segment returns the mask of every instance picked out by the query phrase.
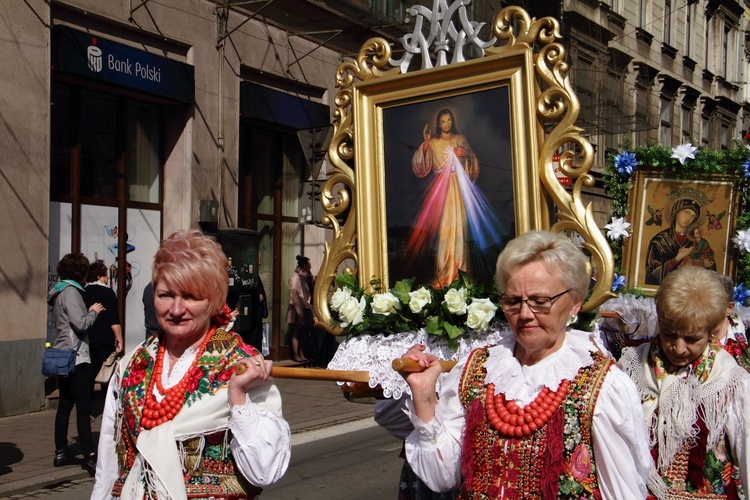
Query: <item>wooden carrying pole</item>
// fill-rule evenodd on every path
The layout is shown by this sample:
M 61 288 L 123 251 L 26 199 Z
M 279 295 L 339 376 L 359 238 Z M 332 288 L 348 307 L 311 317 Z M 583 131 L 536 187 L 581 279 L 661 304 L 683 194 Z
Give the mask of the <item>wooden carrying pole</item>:
M 370 379 L 368 371 L 341 370 L 336 370 L 290 367 L 273 366 L 271 372 L 271 377 L 316 380 L 323 380 L 364 383 L 368 383 Z M 401 372 L 416 372 L 421 371 L 425 368 L 409 358 L 397 358 L 391 363 L 394 370 Z M 440 361 L 443 372 L 449 372 L 455 365 L 456 361 Z M 244 373 L 246 369 L 244 364 L 238 364 L 236 370 L 238 374 Z
M 291 378 L 298 379 L 321 380 L 368 383 L 370 379 L 368 371 L 337 370 L 274 366 L 271 371 L 271 376 L 278 378 Z
M 422 372 L 425 368 L 413 360 L 406 358 L 398 358 L 393 360 L 392 365 L 394 371 L 411 373 L 412 372 Z M 441 360 L 440 363 L 443 372 L 450 372 L 456 363 L 456 361 L 449 361 Z
M 321 380 L 368 383 L 370 379 L 368 371 L 341 370 L 317 369 L 274 366 L 271 372 L 271 376 L 279 378 L 293 378 L 298 379 Z M 397 358 L 392 363 L 393 369 L 400 372 L 416 372 L 421 371 L 425 368 L 409 358 Z M 443 372 L 449 372 L 455 365 L 456 361 L 440 361 Z

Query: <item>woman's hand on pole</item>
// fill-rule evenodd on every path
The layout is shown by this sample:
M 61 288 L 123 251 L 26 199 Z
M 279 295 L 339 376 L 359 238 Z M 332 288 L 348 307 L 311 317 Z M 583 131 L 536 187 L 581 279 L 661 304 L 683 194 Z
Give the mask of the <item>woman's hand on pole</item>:
M 435 355 L 425 352 L 426 346 L 422 344 L 416 344 L 407 351 L 402 357 L 413 360 L 425 368 L 423 371 L 406 373 L 400 372 L 410 387 L 417 416 L 425 423 L 431 421 L 434 416 L 437 403 L 437 399 L 436 388 L 438 376 L 442 373 L 442 367 L 438 359 Z
M 230 380 L 228 385 L 230 405 L 244 405 L 246 401 L 246 394 L 252 388 L 262 384 L 267 380 L 271 373 L 273 362 L 272 360 L 265 360 L 261 354 L 239 360 L 235 368 L 235 373 Z

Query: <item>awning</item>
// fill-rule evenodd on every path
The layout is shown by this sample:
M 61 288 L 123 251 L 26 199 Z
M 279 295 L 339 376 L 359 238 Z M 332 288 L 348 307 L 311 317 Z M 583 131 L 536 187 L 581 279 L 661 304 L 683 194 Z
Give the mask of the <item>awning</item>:
M 240 110 L 241 116 L 265 121 L 298 130 L 321 126 L 330 124 L 329 106 L 318 103 L 247 81 L 242 81 L 240 89 Z

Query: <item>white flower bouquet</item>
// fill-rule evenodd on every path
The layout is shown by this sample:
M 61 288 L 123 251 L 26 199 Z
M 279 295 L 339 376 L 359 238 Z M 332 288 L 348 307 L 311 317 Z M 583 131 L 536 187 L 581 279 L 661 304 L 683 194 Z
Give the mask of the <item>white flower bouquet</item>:
M 484 285 L 471 283 L 467 274 L 459 270 L 459 277 L 446 288 L 434 289 L 428 286 L 416 284 L 414 278 L 397 281 L 391 290 L 383 291 L 378 280 L 370 281 L 372 294 L 359 287 L 355 276 L 347 274 L 337 275 L 336 280 L 337 288 L 330 298 L 330 307 L 335 317 L 350 335 L 369 334 L 392 334 L 417 330 L 424 328 L 427 334 L 445 338 L 453 342 L 469 331 L 486 331 L 496 320 L 498 293 L 494 290 L 486 290 Z

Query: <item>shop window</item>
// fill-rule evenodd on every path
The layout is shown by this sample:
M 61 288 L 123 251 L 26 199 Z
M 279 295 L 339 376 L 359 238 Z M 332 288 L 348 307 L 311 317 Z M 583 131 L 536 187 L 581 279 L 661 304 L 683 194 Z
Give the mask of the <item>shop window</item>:
M 162 127 L 160 108 L 140 103 L 130 103 L 128 107 L 128 198 L 133 201 L 155 203 L 160 203 L 160 148 L 159 140 Z
M 118 199 L 119 163 L 124 159 L 127 165 L 127 176 L 126 195 L 128 200 L 158 204 L 161 200 L 161 152 L 162 110 L 159 106 L 104 93 L 91 91 L 61 84 L 53 84 L 52 92 L 51 135 L 51 194 L 54 200 L 73 196 L 76 191 L 86 203 L 116 204 Z M 78 185 L 74 185 L 74 178 L 80 178 Z
M 50 160 L 51 182 L 51 192 L 53 196 L 63 197 L 72 195 L 72 174 L 71 157 L 73 141 L 71 128 L 69 122 L 71 115 L 71 90 L 67 87 L 53 84 L 52 89 L 51 124 L 51 156 Z
M 81 96 L 81 108 L 79 134 L 79 139 L 81 146 L 81 193 L 82 197 L 103 198 L 113 200 L 117 199 L 118 160 L 120 155 L 121 141 L 118 129 L 118 102 L 117 98 L 103 94 L 90 92 L 83 92 Z
M 305 186 L 310 186 L 308 179 L 310 175 L 297 137 L 293 130 L 282 130 L 274 126 L 265 127 L 249 120 L 243 120 L 240 126 L 240 177 L 238 222 L 240 227 L 262 232 L 259 249 L 262 260 L 259 271 L 268 298 L 269 317 L 265 320 L 270 326 L 272 356 L 286 357 L 287 353 L 280 348 L 285 344 L 286 325 L 284 317 L 289 299 L 289 281 L 294 273 L 296 258 L 304 247 L 304 228 L 298 220 L 300 198 L 308 195 Z

